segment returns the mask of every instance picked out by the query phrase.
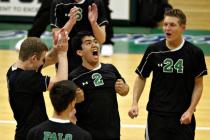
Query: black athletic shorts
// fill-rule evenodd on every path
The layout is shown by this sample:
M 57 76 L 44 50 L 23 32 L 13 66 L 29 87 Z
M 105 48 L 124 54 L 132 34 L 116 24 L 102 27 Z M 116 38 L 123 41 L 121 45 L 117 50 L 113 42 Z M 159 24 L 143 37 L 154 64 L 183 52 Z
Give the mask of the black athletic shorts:
M 195 127 L 196 123 L 195 122 L 195 118 L 193 114 L 192 118 L 191 123 L 187 125 L 181 124 L 180 121 L 181 115 L 167 115 L 152 113 L 148 113 L 147 124 L 145 135 L 145 139 L 148 140 L 194 140 L 195 132 Z

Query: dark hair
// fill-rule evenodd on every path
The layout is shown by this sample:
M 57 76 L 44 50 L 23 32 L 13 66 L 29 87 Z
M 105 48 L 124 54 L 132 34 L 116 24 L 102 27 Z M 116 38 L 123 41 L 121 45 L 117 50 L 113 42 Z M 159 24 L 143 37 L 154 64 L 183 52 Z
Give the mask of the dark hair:
M 86 31 L 81 31 L 79 32 L 72 38 L 71 42 L 71 46 L 73 49 L 73 50 L 75 54 L 77 50 L 82 50 L 82 47 L 81 46 L 83 42 L 82 41 L 85 36 L 94 36 L 92 32 Z
M 187 18 L 186 20 L 186 15 L 183 13 L 184 12 L 179 9 L 170 9 L 172 10 L 167 10 L 164 15 L 164 17 L 168 16 L 173 17 L 177 17 L 179 20 L 179 24 L 186 24 Z
M 19 58 L 21 61 L 25 61 L 30 57 L 34 55 L 36 55 L 39 60 L 41 56 L 44 51 L 48 51 L 48 49 L 46 45 L 42 42 L 40 38 L 34 37 L 29 37 L 25 39 L 21 45 L 19 53 Z
M 54 85 L 50 91 L 50 96 L 51 102 L 55 111 L 59 114 L 60 113 L 66 109 L 67 109 L 68 105 L 74 100 L 75 100 L 76 96 L 76 90 L 78 87 L 71 81 L 67 80 L 63 80 L 63 81 L 58 82 L 54 84 Z

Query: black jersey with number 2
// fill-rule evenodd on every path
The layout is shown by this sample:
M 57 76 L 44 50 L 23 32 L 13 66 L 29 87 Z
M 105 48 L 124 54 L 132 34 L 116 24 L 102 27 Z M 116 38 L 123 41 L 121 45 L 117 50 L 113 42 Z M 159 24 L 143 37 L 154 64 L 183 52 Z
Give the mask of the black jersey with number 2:
M 92 134 L 93 138 L 98 139 L 105 139 L 120 138 L 120 119 L 118 109 L 117 97 L 115 89 L 115 83 L 117 79 L 123 79 L 117 69 L 111 64 L 104 64 L 102 63 L 99 67 L 93 70 L 89 70 L 82 66 L 79 67 L 73 71 L 70 75 L 70 79 L 72 79 L 78 86 L 84 90 L 84 94 L 85 98 L 84 102 L 76 105 L 77 114 L 76 112 L 77 118 L 78 119 L 77 124 L 88 131 Z

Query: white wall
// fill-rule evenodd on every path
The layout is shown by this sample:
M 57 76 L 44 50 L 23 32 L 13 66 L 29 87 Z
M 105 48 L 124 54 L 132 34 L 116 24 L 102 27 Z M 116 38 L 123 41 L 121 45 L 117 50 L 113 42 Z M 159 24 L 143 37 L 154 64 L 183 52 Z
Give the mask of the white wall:
M 40 5 L 40 3 L 38 3 L 38 0 L 33 0 L 33 1 L 29 3 L 25 3 L 21 2 L 18 0 L 8 0 L 8 2 L 1 2 L 0 0 L 0 15 L 17 16 L 35 16 L 36 13 Z M 125 20 L 129 20 L 129 9 L 130 1 L 128 0 L 110 0 L 110 10 L 111 8 L 113 12 L 111 16 L 112 16 L 112 19 Z
M 110 0 L 110 8 L 113 12 L 111 16 L 112 16 L 112 19 L 125 20 L 129 20 L 130 18 L 129 12 L 130 10 L 130 1 L 128 0 Z
M 34 16 L 36 13 L 40 5 L 40 3 L 38 3 L 38 0 L 33 0 L 33 1 L 29 3 L 25 3 L 21 2 L 18 0 L 8 0 L 8 2 L 0 2 L 0 15 L 17 16 Z

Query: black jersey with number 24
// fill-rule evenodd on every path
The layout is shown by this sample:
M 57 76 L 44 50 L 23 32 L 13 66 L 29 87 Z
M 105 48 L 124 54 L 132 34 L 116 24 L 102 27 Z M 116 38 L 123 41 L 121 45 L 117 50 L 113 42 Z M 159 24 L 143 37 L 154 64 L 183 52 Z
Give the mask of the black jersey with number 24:
M 183 42 L 183 45 L 178 48 L 180 49 L 170 50 L 166 47 L 165 39 L 164 41 L 159 42 L 148 47 L 143 57 L 141 62 L 137 68 L 136 73 L 144 78 L 149 77 L 150 73 L 153 72 L 153 77 L 150 92 L 149 101 L 147 106 L 147 110 L 150 111 L 166 113 L 183 113 L 189 107 L 194 86 L 194 81 L 195 77 L 200 76 L 207 75 L 207 70 L 204 57 L 202 50 L 194 45 L 187 41 Z

